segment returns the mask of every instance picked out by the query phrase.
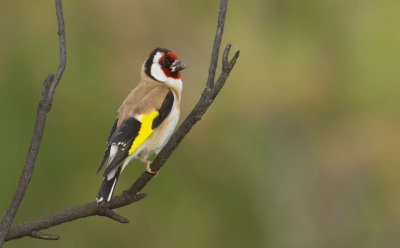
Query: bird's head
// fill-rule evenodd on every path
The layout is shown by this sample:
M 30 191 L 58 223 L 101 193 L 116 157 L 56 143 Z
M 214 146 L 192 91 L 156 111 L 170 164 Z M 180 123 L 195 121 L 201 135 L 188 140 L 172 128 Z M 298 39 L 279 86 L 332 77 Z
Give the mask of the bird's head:
M 176 53 L 167 49 L 161 48 L 156 48 L 151 52 L 149 56 L 144 63 L 143 67 L 145 74 L 153 79 L 158 81 L 167 83 L 170 81 L 179 80 L 181 79 L 181 75 L 180 71 L 186 68 L 186 65 L 179 60 Z

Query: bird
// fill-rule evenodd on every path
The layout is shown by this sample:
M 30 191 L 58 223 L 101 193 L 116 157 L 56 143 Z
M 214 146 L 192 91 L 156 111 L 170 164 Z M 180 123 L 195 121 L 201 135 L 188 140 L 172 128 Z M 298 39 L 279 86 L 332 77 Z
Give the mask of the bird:
M 182 86 L 181 71 L 188 67 L 178 57 L 177 53 L 164 48 L 155 48 L 143 63 L 141 71 L 141 78 L 138 84 L 128 95 L 119 107 L 117 117 L 108 136 L 106 150 L 98 168 L 97 173 L 102 169 L 108 160 L 103 175 L 103 180 L 96 198 L 97 203 L 106 202 L 110 201 L 118 179 L 121 173 L 132 159 L 138 159 L 145 163 L 147 173 L 157 173 L 150 168 L 151 161 L 146 158 L 153 153 L 157 154 L 165 145 L 171 136 L 179 120 Z

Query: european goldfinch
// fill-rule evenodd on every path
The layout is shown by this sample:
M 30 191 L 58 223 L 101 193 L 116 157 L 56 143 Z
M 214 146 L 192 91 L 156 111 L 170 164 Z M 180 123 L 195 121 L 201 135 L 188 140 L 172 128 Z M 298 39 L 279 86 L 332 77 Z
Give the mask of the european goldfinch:
M 121 172 L 132 159 L 138 158 L 146 164 L 146 170 L 150 173 L 154 173 L 150 167 L 151 162 L 146 158 L 153 152 L 157 154 L 167 142 L 171 136 L 178 122 L 180 111 L 180 101 L 182 88 L 181 71 L 187 67 L 178 59 L 176 53 L 164 48 L 155 48 L 143 64 L 141 74 L 141 79 L 137 86 L 133 89 L 123 102 L 118 111 L 118 115 L 108 137 L 107 148 L 98 169 L 99 173 L 108 157 L 108 162 L 104 172 L 104 176 L 103 181 L 96 199 L 97 202 L 110 201 L 117 181 Z

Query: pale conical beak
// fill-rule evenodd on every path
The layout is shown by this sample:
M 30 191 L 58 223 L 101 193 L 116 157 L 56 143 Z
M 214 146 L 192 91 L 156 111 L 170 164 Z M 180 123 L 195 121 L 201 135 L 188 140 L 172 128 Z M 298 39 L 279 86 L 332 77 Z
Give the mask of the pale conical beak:
M 175 60 L 173 64 L 170 66 L 171 70 L 171 72 L 177 72 L 187 68 L 186 63 L 185 65 L 182 61 L 178 60 Z

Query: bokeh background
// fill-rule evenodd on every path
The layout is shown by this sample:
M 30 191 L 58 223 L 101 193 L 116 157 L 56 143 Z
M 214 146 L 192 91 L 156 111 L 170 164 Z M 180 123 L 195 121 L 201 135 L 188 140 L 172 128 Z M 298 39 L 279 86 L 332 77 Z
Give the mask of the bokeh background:
M 6 247 L 156 247 L 174 248 L 251 247 L 307 248 L 318 247 L 398 247 L 400 242 L 400 28 L 400 2 L 396 0 L 367 1 L 347 0 L 252 0 L 248 1 L 230 1 L 223 43 L 231 42 L 234 49 L 241 49 L 241 55 L 225 87 L 204 117 L 179 146 L 158 176 L 143 191 L 149 194 L 145 200 L 117 211 L 132 221 L 125 226 L 105 218 L 92 217 L 61 225 L 47 232 L 61 234 L 61 240 L 54 242 L 26 238 L 6 243 Z M 16 222 L 37 218 L 60 209 L 94 200 L 101 180 L 95 173 L 105 147 L 105 140 L 120 103 L 137 83 L 142 62 L 153 48 L 160 46 L 175 50 L 190 67 L 184 74 L 184 90 L 182 104 L 182 118 L 186 116 L 197 101 L 206 79 L 218 8 L 218 1 L 151 0 L 147 1 L 85 1 L 64 1 L 67 41 L 68 64 L 55 96 L 53 107 L 49 116 L 33 179 L 19 210 Z M 31 136 L 36 108 L 41 92 L 42 81 L 48 73 L 55 71 L 58 63 L 58 40 L 53 1 L 0 1 L 0 151 L 1 156 L 0 209 L 6 208 L 16 187 Z M 144 169 L 142 163 L 134 162 L 121 177 L 116 192 L 120 192 L 131 184 Z

